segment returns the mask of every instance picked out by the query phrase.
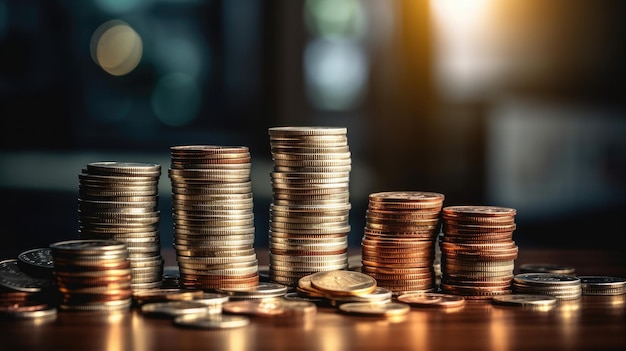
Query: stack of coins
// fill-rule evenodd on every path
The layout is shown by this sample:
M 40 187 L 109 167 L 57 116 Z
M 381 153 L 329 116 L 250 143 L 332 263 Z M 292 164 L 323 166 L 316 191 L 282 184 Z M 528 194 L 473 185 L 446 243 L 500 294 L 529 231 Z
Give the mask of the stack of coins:
M 432 192 L 408 191 L 375 192 L 369 195 L 369 201 L 366 217 L 366 225 L 361 244 L 362 258 L 361 271 L 371 276 L 377 280 L 379 286 L 384 287 L 396 293 L 407 291 L 435 291 L 435 272 L 434 267 L 436 238 L 439 231 L 439 218 L 444 199 L 444 194 Z
M 513 289 L 520 294 L 526 294 L 547 295 L 555 297 L 558 300 L 575 300 L 581 298 L 582 294 L 582 288 L 581 279 L 572 275 L 549 273 L 521 273 L 514 276 L 513 283 Z
M 159 224 L 160 220 L 160 213 L 158 209 L 158 182 L 161 172 L 160 164 L 127 162 L 94 162 L 88 164 L 79 176 L 79 197 L 78 201 L 79 233 L 81 239 L 117 240 L 125 244 L 129 253 L 132 273 L 132 289 L 147 289 L 161 286 L 164 260 L 161 255 Z
M 258 262 L 254 247 L 254 238 L 255 234 L 252 187 L 250 175 L 251 165 L 251 156 L 246 146 L 182 145 L 171 147 L 171 166 L 169 172 L 172 188 L 172 206 L 174 226 L 174 247 L 179 268 L 179 284 L 182 288 L 208 290 L 223 288 L 245 288 L 257 286 L 259 282 Z
M 462 295 L 469 299 L 489 299 L 494 296 L 511 293 L 511 284 L 513 279 L 514 261 L 517 257 L 518 248 L 512 238 L 515 227 L 514 217 L 516 213 L 516 209 L 494 206 L 449 206 L 442 209 L 442 226 L 443 234 L 439 243 L 442 254 L 441 261 L 442 267 L 441 290 L 448 293 Z
M 269 243 L 270 258 L 269 265 L 269 279 L 288 286 L 296 286 L 299 278 L 314 272 L 347 269 L 348 264 L 347 260 L 348 236 L 350 231 L 349 216 L 351 205 L 349 201 L 349 175 L 351 168 L 351 155 L 347 141 L 347 129 L 331 127 L 274 127 L 269 129 L 271 150 L 274 166 L 271 176 L 273 200 L 270 206 L 270 220 Z
M 90 239 L 81 239 L 57 242 L 50 245 L 54 266 L 53 270 L 56 286 L 60 295 L 60 308 L 66 310 L 105 311 L 119 311 L 129 309 L 132 303 L 131 272 L 131 264 L 129 260 L 129 253 L 125 244 L 119 241 Z

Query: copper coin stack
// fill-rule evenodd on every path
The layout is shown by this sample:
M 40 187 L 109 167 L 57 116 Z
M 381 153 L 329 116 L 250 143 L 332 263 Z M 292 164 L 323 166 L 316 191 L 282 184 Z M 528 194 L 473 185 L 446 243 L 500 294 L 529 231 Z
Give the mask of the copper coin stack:
M 125 244 L 119 241 L 90 239 L 80 239 L 52 243 L 50 246 L 54 264 L 53 272 L 57 289 L 61 296 L 60 308 L 65 310 L 104 311 L 113 311 L 128 310 L 132 303 L 131 272 L 131 263 L 129 259 L 129 253 Z
M 444 199 L 444 194 L 432 192 L 408 191 L 373 192 L 369 197 L 364 235 L 361 242 L 362 260 L 361 271 L 376 279 L 379 286 L 386 288 L 395 293 L 410 291 L 432 291 L 435 287 L 434 261 L 435 257 L 435 243 L 439 227 L 439 218 Z
M 255 229 L 254 224 L 252 185 L 250 176 L 251 166 L 251 158 L 248 147 L 241 146 L 187 145 L 171 146 L 171 165 L 169 172 L 172 189 L 172 206 L 174 226 L 174 247 L 180 272 L 179 283 L 182 288 L 209 290 L 224 288 L 245 288 L 257 286 L 259 282 L 258 262 L 254 246 Z
M 269 275 L 270 280 L 292 287 L 297 286 L 299 278 L 314 272 L 347 269 L 348 235 L 350 231 L 349 216 L 351 205 L 349 201 L 349 176 L 351 168 L 351 156 L 347 140 L 347 129 L 338 127 L 274 127 L 269 129 L 271 151 L 274 165 L 271 177 L 273 200 L 270 206 L 269 250 L 270 252 Z
M 493 206 L 449 206 L 442 209 L 442 234 L 440 238 L 442 278 L 440 287 L 443 292 L 460 295 L 470 299 L 489 299 L 496 295 L 509 294 L 512 290 L 514 263 L 518 253 L 518 248 L 512 238 L 516 226 L 514 218 L 516 210 L 512 208 Z
M 149 289 L 161 286 L 164 261 L 161 254 L 160 234 L 159 230 L 160 214 L 158 207 L 158 183 L 161 173 L 161 165 L 151 163 L 104 161 L 89 163 L 79 176 L 79 197 L 78 202 L 79 234 L 81 239 L 92 239 L 115 240 L 125 243 L 129 254 L 133 279 L 132 284 L 133 289 Z

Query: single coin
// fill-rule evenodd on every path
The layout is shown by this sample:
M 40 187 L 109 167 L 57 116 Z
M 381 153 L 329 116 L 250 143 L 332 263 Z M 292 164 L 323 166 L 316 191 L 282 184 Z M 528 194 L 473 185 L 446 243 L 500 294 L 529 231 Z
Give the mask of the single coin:
M 22 252 L 17 256 L 18 262 L 23 271 L 34 276 L 46 278 L 51 276 L 54 266 L 50 248 L 36 248 Z
M 396 316 L 405 314 L 410 311 L 410 306 L 407 304 L 398 302 L 382 303 L 354 302 L 341 304 L 338 309 L 344 313 L 374 316 Z
M 575 267 L 569 265 L 550 263 L 527 263 L 519 266 L 519 273 L 542 273 L 565 274 L 575 274 Z
M 330 295 L 355 295 L 371 293 L 376 289 L 377 283 L 375 279 L 367 274 L 355 271 L 343 270 L 335 270 L 333 271 L 325 271 L 317 272 L 311 275 L 310 279 L 312 287 Z
M 236 297 L 248 297 L 252 296 L 275 297 L 282 296 L 288 292 L 288 287 L 282 284 L 270 282 L 259 282 L 258 285 L 244 288 L 220 288 L 215 290 L 218 292 L 223 293 L 229 296 Z
M 37 320 L 42 319 L 46 319 L 55 318 L 57 315 L 57 308 L 53 306 L 46 306 L 41 308 L 35 309 L 28 309 L 16 308 L 10 311 L 3 311 L 8 315 L 13 318 L 18 319 L 35 319 Z
M 8 259 L 0 261 L 0 286 L 2 286 L 14 290 L 28 292 L 38 292 L 53 287 L 54 283 L 54 279 L 39 278 L 28 275 L 21 270 L 17 259 Z
M 397 300 L 415 307 L 455 307 L 462 306 L 465 302 L 464 296 L 430 292 L 403 292 L 397 298 Z
M 208 314 L 210 311 L 209 306 L 203 303 L 189 300 L 182 300 L 178 301 L 156 302 L 143 304 L 141 308 L 142 313 L 149 315 L 168 316 L 177 316 L 187 314 Z
M 557 304 L 557 298 L 553 296 L 532 294 L 508 294 L 506 295 L 500 295 L 492 297 L 492 302 L 495 304 L 507 305 L 524 306 L 549 306 Z
M 133 299 L 137 304 L 141 304 L 157 302 L 162 302 L 178 300 L 192 300 L 201 298 L 204 293 L 202 290 L 194 290 L 175 288 L 158 288 L 152 289 L 137 290 L 133 291 Z
M 188 327 L 206 329 L 222 329 L 242 327 L 249 324 L 250 320 L 247 316 L 239 315 L 215 314 L 211 315 L 199 314 L 188 314 L 175 317 L 174 322 L 175 325 L 183 327 Z
M 227 302 L 222 305 L 222 309 L 223 313 L 238 314 L 247 315 L 264 316 L 266 317 L 281 314 L 283 311 L 282 302 L 285 300 L 278 298 L 267 298 L 263 299 L 255 299 L 232 301 Z

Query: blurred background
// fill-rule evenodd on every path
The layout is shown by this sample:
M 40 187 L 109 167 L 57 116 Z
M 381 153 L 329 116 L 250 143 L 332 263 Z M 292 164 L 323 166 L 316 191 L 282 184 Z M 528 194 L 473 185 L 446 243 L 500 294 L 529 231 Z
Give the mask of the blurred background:
M 626 214 L 626 40 L 626 2 L 617 0 L 220 0 L 0 0 L 0 109 L 1 119 L 0 181 L 2 237 L 0 245 L 4 251 L 16 253 L 56 241 L 77 238 L 78 175 L 89 161 L 154 162 L 162 165 L 159 200 L 162 247 L 172 247 L 171 188 L 167 174 L 172 144 L 248 145 L 252 154 L 256 247 L 266 247 L 271 189 L 268 127 L 283 125 L 347 126 L 353 166 L 351 174 L 351 245 L 360 245 L 369 193 L 396 190 L 434 191 L 445 194 L 445 205 L 494 205 L 517 209 L 515 240 L 519 247 L 548 247 L 624 249 L 622 220 Z

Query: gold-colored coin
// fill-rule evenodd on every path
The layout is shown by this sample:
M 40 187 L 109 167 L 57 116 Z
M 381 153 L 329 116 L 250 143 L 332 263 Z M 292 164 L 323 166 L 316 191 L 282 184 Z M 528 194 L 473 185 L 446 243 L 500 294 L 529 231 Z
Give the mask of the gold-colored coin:
M 336 295 L 340 296 L 365 294 L 373 292 L 377 288 L 377 283 L 375 279 L 368 275 L 360 272 L 345 270 L 333 271 L 317 272 L 310 277 L 311 282 L 311 286 L 331 296 Z

